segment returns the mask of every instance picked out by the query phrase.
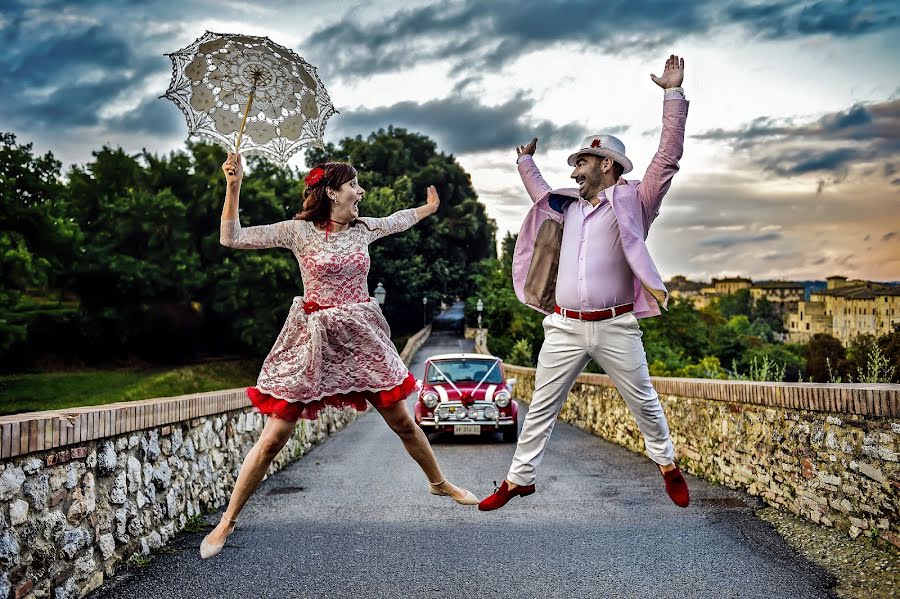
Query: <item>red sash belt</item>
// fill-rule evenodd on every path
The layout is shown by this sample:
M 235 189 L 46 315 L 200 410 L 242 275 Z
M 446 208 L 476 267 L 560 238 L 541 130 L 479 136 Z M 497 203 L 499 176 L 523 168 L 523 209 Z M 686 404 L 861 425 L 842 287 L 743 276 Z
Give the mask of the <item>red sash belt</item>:
M 303 309 L 306 314 L 310 314 L 317 311 L 330 308 L 334 306 L 327 306 L 321 305 L 314 301 L 306 301 L 303 305 Z

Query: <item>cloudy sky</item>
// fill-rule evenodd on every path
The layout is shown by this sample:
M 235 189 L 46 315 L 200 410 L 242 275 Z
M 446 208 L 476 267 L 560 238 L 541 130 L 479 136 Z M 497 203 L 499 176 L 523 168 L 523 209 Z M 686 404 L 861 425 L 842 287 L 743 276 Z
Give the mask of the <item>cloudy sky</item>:
M 530 203 L 516 172 L 514 146 L 539 136 L 537 163 L 552 186 L 570 185 L 566 157 L 588 133 L 612 133 L 623 139 L 639 179 L 658 144 L 663 92 L 648 77 L 660 73 L 670 52 L 686 57 L 686 93 L 691 102 L 684 159 L 648 241 L 664 277 L 681 274 L 697 279 L 739 274 L 757 279 L 819 279 L 835 274 L 878 280 L 900 280 L 900 6 L 896 1 L 698 0 L 604 0 L 320 1 L 158 1 L 4 0 L 0 9 L 0 130 L 11 131 L 41 153 L 50 149 L 66 165 L 90 161 L 91 151 L 108 144 L 134 151 L 170 152 L 184 147 L 187 126 L 174 104 L 157 98 L 169 86 L 170 60 L 162 55 L 187 45 L 207 30 L 269 36 L 315 64 L 340 114 L 330 119 L 326 142 L 392 125 L 425 133 L 460 161 L 502 232 L 516 230 Z M 291 164 L 304 167 L 300 155 Z

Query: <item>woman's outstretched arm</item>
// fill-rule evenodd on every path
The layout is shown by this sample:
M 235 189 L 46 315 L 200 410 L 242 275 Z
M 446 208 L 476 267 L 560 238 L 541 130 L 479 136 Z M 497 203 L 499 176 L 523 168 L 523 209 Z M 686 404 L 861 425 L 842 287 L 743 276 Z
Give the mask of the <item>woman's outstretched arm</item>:
M 369 243 L 386 236 L 404 231 L 415 225 L 420 220 L 436 212 L 441 201 L 434 186 L 428 186 L 426 196 L 426 203 L 420 207 L 401 210 L 387 217 L 379 218 L 366 217 L 358 219 L 365 224 Z
M 228 158 L 222 166 L 227 181 L 225 200 L 221 219 L 220 234 L 220 243 L 225 246 L 240 249 L 263 249 L 275 247 L 292 249 L 296 243 L 296 221 L 285 221 L 269 225 L 241 228 L 239 220 L 239 199 L 240 187 L 243 173 L 241 159 L 239 154 L 229 153 Z

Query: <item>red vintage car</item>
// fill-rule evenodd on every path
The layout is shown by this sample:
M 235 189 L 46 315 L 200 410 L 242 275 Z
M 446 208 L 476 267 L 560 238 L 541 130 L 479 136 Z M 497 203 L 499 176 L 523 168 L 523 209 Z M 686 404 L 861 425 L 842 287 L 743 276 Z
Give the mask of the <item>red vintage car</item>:
M 418 400 L 415 405 L 415 421 L 426 433 L 439 432 L 448 432 L 454 435 L 479 435 L 500 432 L 505 442 L 515 442 L 518 437 L 518 405 L 512 398 L 512 390 L 516 379 L 505 379 L 502 362 L 499 358 L 490 355 L 469 353 L 433 355 L 426 362 Z

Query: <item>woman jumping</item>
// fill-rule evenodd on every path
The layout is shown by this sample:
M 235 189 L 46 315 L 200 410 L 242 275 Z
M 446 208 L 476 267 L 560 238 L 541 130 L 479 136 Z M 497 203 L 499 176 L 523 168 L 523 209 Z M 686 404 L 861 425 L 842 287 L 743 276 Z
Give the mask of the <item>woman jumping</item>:
M 307 177 L 302 211 L 291 220 L 241 229 L 238 217 L 239 192 L 243 173 L 240 155 L 230 154 L 223 166 L 227 183 L 221 226 L 221 244 L 240 249 L 289 248 L 299 261 L 305 296 L 295 298 L 285 323 L 263 365 L 256 386 L 247 389 L 255 409 L 269 416 L 259 439 L 246 456 L 222 520 L 200 545 L 203 559 L 218 555 L 237 522 L 238 515 L 265 475 L 272 461 L 291 436 L 298 419 L 315 419 L 319 411 L 328 406 L 365 410 L 370 402 L 401 440 L 410 456 L 420 465 L 430 484 L 431 494 L 448 496 L 461 505 L 477 505 L 479 501 L 471 492 L 452 485 L 444 478 L 425 434 L 412 420 L 404 400 L 415 388 L 415 381 L 391 341 L 389 328 L 377 302 L 368 295 L 367 279 L 370 263 L 368 244 L 387 235 L 402 232 L 437 211 L 440 201 L 434 185 L 427 189 L 426 205 L 397 212 L 385 218 L 360 218 L 358 206 L 366 191 L 358 184 L 356 169 L 348 163 L 330 162 L 315 166 Z

